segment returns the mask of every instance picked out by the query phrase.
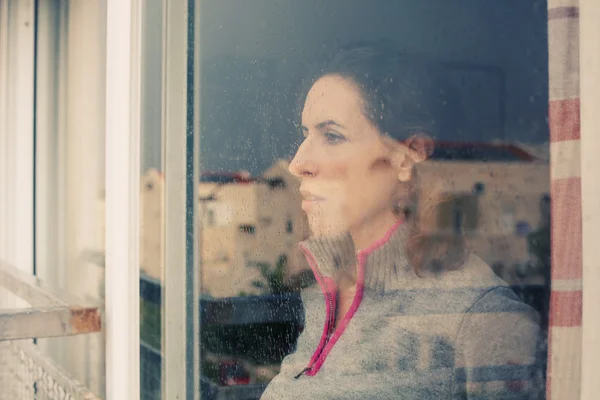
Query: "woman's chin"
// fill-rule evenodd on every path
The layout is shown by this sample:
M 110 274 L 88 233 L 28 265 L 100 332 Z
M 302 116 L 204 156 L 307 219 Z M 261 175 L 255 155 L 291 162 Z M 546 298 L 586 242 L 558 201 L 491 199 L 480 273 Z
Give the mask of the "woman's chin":
M 347 232 L 348 230 L 347 226 L 338 222 L 326 222 L 321 219 L 313 218 L 309 215 L 309 226 L 313 236 L 315 237 L 330 236 L 335 236 L 343 234 Z

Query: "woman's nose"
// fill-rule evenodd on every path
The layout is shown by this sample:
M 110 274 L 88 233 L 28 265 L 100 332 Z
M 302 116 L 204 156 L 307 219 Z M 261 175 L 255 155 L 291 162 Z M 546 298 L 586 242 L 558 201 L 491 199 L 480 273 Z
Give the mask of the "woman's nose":
M 312 151 L 311 150 L 311 138 L 306 138 L 302 143 L 298 149 L 296 153 L 289 166 L 289 171 L 295 176 L 299 178 L 310 176 L 315 176 L 317 173 L 317 164 Z

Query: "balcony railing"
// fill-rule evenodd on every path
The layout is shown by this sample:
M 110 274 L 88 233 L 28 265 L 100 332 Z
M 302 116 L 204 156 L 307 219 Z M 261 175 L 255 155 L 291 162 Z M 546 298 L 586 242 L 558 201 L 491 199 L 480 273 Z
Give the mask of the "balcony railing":
M 50 358 L 40 352 L 31 339 L 87 334 L 101 331 L 101 312 L 99 306 L 86 304 L 78 299 L 50 289 L 34 276 L 29 275 L 5 263 L 0 263 L 0 399 L 15 400 L 48 399 L 94 400 L 98 398 L 88 389 L 55 364 Z
M 303 313 L 301 300 L 299 294 L 294 293 L 283 295 L 277 295 L 255 296 L 200 300 L 200 318 L 202 329 L 201 336 L 216 328 L 223 329 L 229 331 L 242 329 L 248 326 L 257 326 L 271 324 L 287 324 L 297 334 L 303 325 Z M 154 338 L 155 346 L 142 342 L 141 347 L 141 358 L 142 400 L 160 400 L 160 382 L 161 364 L 160 339 L 160 326 L 150 327 L 144 325 L 144 316 L 142 316 L 142 335 L 154 336 L 149 332 L 144 332 L 144 328 L 155 329 Z M 220 385 L 203 377 L 201 383 L 203 399 L 234 400 L 248 400 L 259 399 L 267 384 L 257 384 L 226 386 Z M 142 273 L 140 280 L 140 291 L 142 307 L 151 303 L 160 314 L 161 294 L 161 285 L 159 280 L 149 277 Z M 545 295 L 546 289 L 540 285 L 513 287 L 516 293 L 522 300 L 535 308 L 541 313 L 545 310 Z M 265 337 L 261 342 L 265 347 L 270 338 Z M 153 321 L 160 321 L 160 317 L 155 317 Z M 255 336 L 253 340 L 258 341 Z

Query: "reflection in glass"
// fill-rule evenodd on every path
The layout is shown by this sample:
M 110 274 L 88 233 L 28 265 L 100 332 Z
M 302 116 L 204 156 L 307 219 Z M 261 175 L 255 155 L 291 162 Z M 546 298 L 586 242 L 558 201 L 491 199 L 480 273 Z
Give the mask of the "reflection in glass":
M 141 141 L 140 213 L 140 398 L 144 400 L 161 400 L 164 385 L 161 376 L 163 358 L 161 336 L 162 325 L 161 321 L 162 311 L 162 287 L 164 268 L 164 172 L 161 157 L 163 145 L 161 137 L 162 117 L 162 59 L 163 10 L 160 0 L 145 1 L 142 11 L 143 26 L 142 30 L 141 113 Z
M 539 390 L 544 384 L 533 375 L 544 371 L 543 343 L 547 325 L 547 289 L 549 285 L 549 219 L 540 200 L 550 191 L 547 157 L 547 71 L 545 6 L 472 5 L 461 8 L 437 1 L 433 7 L 405 2 L 378 5 L 356 0 L 342 7 L 334 3 L 298 3 L 276 6 L 262 2 L 231 7 L 219 2 L 204 2 L 201 7 L 201 119 L 201 179 L 199 185 L 200 251 L 201 255 L 202 383 L 213 394 L 226 392 L 235 398 L 259 398 L 270 381 L 264 397 L 290 396 L 335 397 L 331 388 L 363 398 L 376 397 L 388 374 L 396 380 L 391 387 L 405 386 L 427 398 L 420 390 L 435 394 L 447 389 L 430 382 L 432 370 L 438 377 L 456 370 L 453 390 L 490 395 L 499 391 Z M 367 156 L 387 153 L 356 145 L 353 161 L 341 164 L 336 152 L 353 144 L 333 123 L 316 129 L 316 124 L 333 119 L 332 110 L 352 95 L 315 107 L 313 125 L 304 120 L 308 91 L 324 71 L 322 62 L 357 40 L 391 42 L 425 76 L 424 84 L 395 71 L 396 80 L 387 84 L 409 86 L 404 116 L 391 123 L 388 116 L 398 110 L 386 103 L 353 109 L 352 116 L 366 116 L 379 129 L 427 158 L 408 171 L 416 184 L 395 211 L 401 217 L 412 216 L 425 240 L 406 265 L 425 265 L 414 284 L 439 285 L 458 275 L 464 290 L 452 294 L 442 290 L 420 291 L 406 283 L 390 291 L 392 273 L 372 276 L 372 269 L 365 267 L 362 300 L 357 298 L 360 268 L 347 268 L 348 276 L 332 274 L 322 260 L 314 270 L 297 246 L 301 241 L 315 259 L 330 259 L 332 265 L 356 265 L 354 250 L 367 250 L 377 239 L 411 234 L 410 218 L 381 230 L 374 229 L 362 240 L 347 241 L 351 227 L 368 218 L 362 214 L 394 187 L 391 180 L 383 184 L 364 172 Z M 475 371 L 464 366 L 487 367 L 489 363 L 509 365 L 505 371 L 522 371 L 510 363 L 531 364 L 528 386 L 514 380 L 471 384 Z M 499 285 L 484 300 L 511 310 L 504 315 L 510 321 L 497 328 L 475 301 L 478 293 Z M 506 350 L 501 358 L 472 359 L 468 353 L 484 339 Z M 466 315 L 469 303 L 483 320 L 468 318 L 459 341 L 449 325 Z M 321 290 L 319 272 L 325 271 L 337 289 Z M 395 161 L 388 155 L 375 164 L 383 174 Z M 385 361 L 377 337 L 380 332 L 387 332 Z M 433 315 L 436 303 L 445 311 L 441 323 Z M 322 240 L 345 238 L 324 250 Z M 446 257 L 436 257 L 433 249 L 447 246 Z M 419 91 L 439 94 L 422 97 L 422 104 L 415 100 Z M 294 133 L 303 125 L 308 128 L 305 139 Z M 363 103 L 378 98 L 378 94 L 361 95 Z M 412 313 L 421 315 L 421 322 L 408 324 Z M 377 333 L 360 330 L 371 321 Z M 325 178 L 329 179 L 309 186 L 310 177 Z M 302 205 L 302 191 L 315 197 Z M 392 102 L 401 95 L 383 90 Z M 380 258 L 382 252 L 362 253 L 370 266 L 367 254 Z M 354 374 L 351 383 L 336 374 Z M 507 333 L 504 325 L 524 327 Z M 374 70 L 386 69 L 383 57 Z M 402 124 L 408 134 L 393 133 Z M 391 308 L 385 318 L 378 306 Z M 330 378 L 336 385 L 318 384 Z M 415 120 L 429 124 L 411 127 Z M 515 29 L 506 32 L 508 20 Z M 350 315 L 346 329 L 339 328 Z M 343 354 L 349 360 L 335 362 Z M 415 371 L 425 372 L 412 380 Z M 346 185 L 339 183 L 346 172 Z
M 538 397 L 544 388 L 538 350 L 540 336 L 539 315 L 522 301 L 469 246 L 469 237 L 480 228 L 505 229 L 514 226 L 512 210 L 504 204 L 500 226 L 479 221 L 479 207 L 489 207 L 485 200 L 460 189 L 477 172 L 485 177 L 486 171 L 463 171 L 429 162 L 441 132 L 449 136 L 461 130 L 459 109 L 453 107 L 452 91 L 443 79 L 443 70 L 433 64 L 403 54 L 389 46 L 358 45 L 341 50 L 311 81 L 301 114 L 301 128 L 304 138 L 288 168 L 301 182 L 302 207 L 308 218 L 312 236 L 300 244 L 321 290 L 308 289 L 302 292 L 305 326 L 294 352 L 284 359 L 279 373 L 268 386 L 261 399 L 280 399 L 292 393 L 295 398 L 394 398 L 455 398 Z M 485 154 L 485 150 L 466 144 L 462 147 Z M 493 171 L 499 175 L 506 173 L 501 166 Z

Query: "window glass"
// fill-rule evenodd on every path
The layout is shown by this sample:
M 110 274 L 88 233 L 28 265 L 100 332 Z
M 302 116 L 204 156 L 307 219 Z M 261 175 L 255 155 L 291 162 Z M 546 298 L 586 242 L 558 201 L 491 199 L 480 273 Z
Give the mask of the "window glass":
M 544 392 L 549 279 L 549 214 L 547 18 L 545 2 L 374 2 L 353 0 L 344 2 L 203 1 L 200 5 L 200 124 L 200 176 L 199 193 L 201 300 L 201 381 L 206 392 L 236 398 L 394 398 L 399 393 L 413 393 L 415 398 L 445 398 L 465 394 L 487 398 L 521 393 L 533 396 Z
M 162 98 L 163 49 L 162 45 L 163 25 L 163 8 L 160 0 L 146 1 L 142 8 L 141 93 L 140 183 L 140 334 L 140 398 L 146 400 L 160 399 L 164 384 L 161 374 L 164 359 L 161 355 L 162 343 L 162 279 L 164 272 L 164 222 L 165 218 L 164 205 L 165 182 L 162 158 L 163 143 L 162 138 L 163 107 Z

